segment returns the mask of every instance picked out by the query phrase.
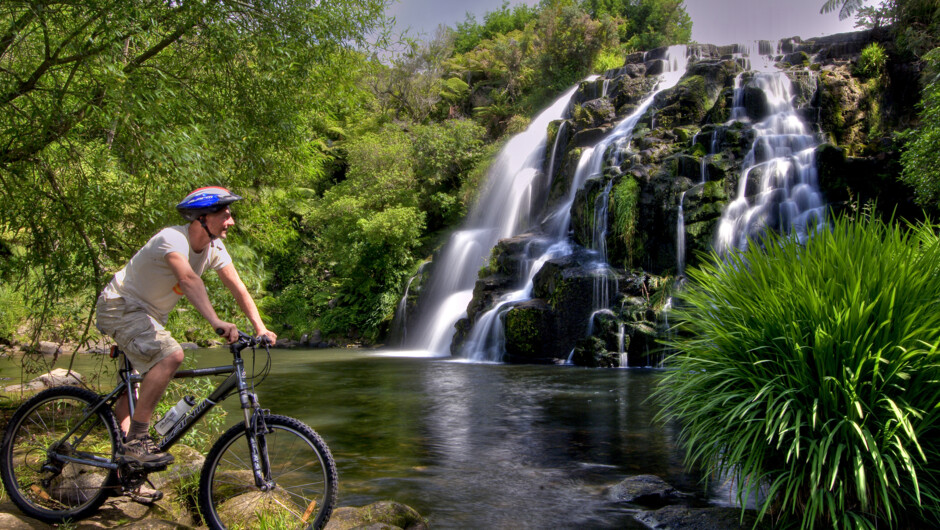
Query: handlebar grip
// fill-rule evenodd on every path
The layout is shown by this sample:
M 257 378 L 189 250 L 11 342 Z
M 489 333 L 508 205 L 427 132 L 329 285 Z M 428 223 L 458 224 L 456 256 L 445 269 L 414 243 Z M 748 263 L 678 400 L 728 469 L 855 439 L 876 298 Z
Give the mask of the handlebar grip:
M 222 335 L 225 333 L 223 329 L 221 328 L 216 328 L 215 330 L 216 334 L 221 336 Z

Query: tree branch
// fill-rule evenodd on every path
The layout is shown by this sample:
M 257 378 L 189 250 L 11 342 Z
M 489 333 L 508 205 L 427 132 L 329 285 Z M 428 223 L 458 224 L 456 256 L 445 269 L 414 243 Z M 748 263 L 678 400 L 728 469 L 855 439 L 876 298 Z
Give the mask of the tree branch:
M 37 13 L 32 9 L 30 9 L 18 19 L 11 24 L 7 31 L 0 39 L 0 58 L 2 58 L 14 41 L 16 37 L 35 17 Z

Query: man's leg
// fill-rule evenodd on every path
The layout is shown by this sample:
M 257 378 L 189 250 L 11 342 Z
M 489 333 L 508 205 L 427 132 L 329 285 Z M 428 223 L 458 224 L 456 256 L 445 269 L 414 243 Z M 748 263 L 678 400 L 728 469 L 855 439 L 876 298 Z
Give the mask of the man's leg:
M 184 360 L 184 354 L 182 349 L 175 351 L 157 363 L 146 373 L 140 385 L 137 403 L 132 420 L 149 423 L 154 411 L 169 383 Z
M 119 397 L 114 406 L 114 413 L 122 432 L 122 434 L 126 436 L 129 430 L 131 419 L 129 410 L 128 397 L 126 392 Z
M 140 384 L 139 395 L 133 416 L 129 421 L 130 425 L 126 437 L 126 443 L 122 445 L 121 452 L 125 458 L 135 461 L 146 466 L 157 467 L 166 466 L 173 462 L 173 457 L 167 453 L 158 450 L 149 436 L 149 425 L 156 406 L 176 371 L 183 362 L 184 356 L 182 349 L 178 349 L 156 363 L 148 370 Z

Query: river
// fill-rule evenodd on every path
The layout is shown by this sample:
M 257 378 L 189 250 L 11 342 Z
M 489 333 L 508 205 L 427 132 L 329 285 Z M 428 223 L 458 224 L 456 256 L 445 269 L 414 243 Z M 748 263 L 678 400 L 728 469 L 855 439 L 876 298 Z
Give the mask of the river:
M 627 369 L 589 369 L 566 366 L 513 365 L 468 363 L 444 358 L 417 358 L 366 350 L 294 350 L 273 350 L 273 373 L 257 388 L 262 405 L 275 413 L 298 417 L 322 435 L 336 458 L 340 478 L 339 505 L 357 506 L 388 499 L 406 503 L 427 518 L 432 528 L 644 528 L 631 518 L 631 508 L 605 500 L 603 489 L 630 475 L 654 473 L 685 492 L 697 491 L 696 478 L 683 471 L 673 428 L 652 422 L 658 408 L 647 399 L 662 371 Z M 225 364 L 231 358 L 226 349 L 188 350 L 201 367 Z M 92 373 L 101 357 L 84 355 L 75 360 L 77 372 Z M 19 378 L 13 360 L 1 359 L 0 376 Z M 225 401 L 228 424 L 238 421 L 236 397 Z M 250 371 L 251 356 L 245 358 Z

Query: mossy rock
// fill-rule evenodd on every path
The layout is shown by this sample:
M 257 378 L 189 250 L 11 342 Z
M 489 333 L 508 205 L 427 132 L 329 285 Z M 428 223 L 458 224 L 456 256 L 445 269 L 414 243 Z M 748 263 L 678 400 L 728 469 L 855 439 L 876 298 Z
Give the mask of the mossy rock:
M 391 530 L 399 529 L 404 530 L 425 530 L 429 528 L 425 519 L 414 509 L 406 505 L 392 501 L 381 501 L 362 507 L 342 507 L 335 510 L 324 530 L 347 530 L 363 528 L 379 528 Z
M 548 362 L 563 355 L 552 347 L 557 341 L 555 335 L 555 324 L 554 315 L 551 308 L 544 300 L 534 299 L 522 303 L 509 310 L 504 316 L 505 347 L 507 356 L 514 362 Z
M 293 515 L 285 510 L 285 506 L 294 506 L 291 496 L 285 491 L 279 488 L 267 492 L 253 491 L 229 497 L 217 507 L 219 517 L 233 526 L 237 525 L 244 528 L 259 528 L 277 526 L 291 520 Z
M 606 349 L 604 341 L 596 336 L 591 336 L 580 339 L 574 349 L 571 359 L 572 364 L 577 366 L 611 368 L 620 366 L 619 355 L 611 352 Z

